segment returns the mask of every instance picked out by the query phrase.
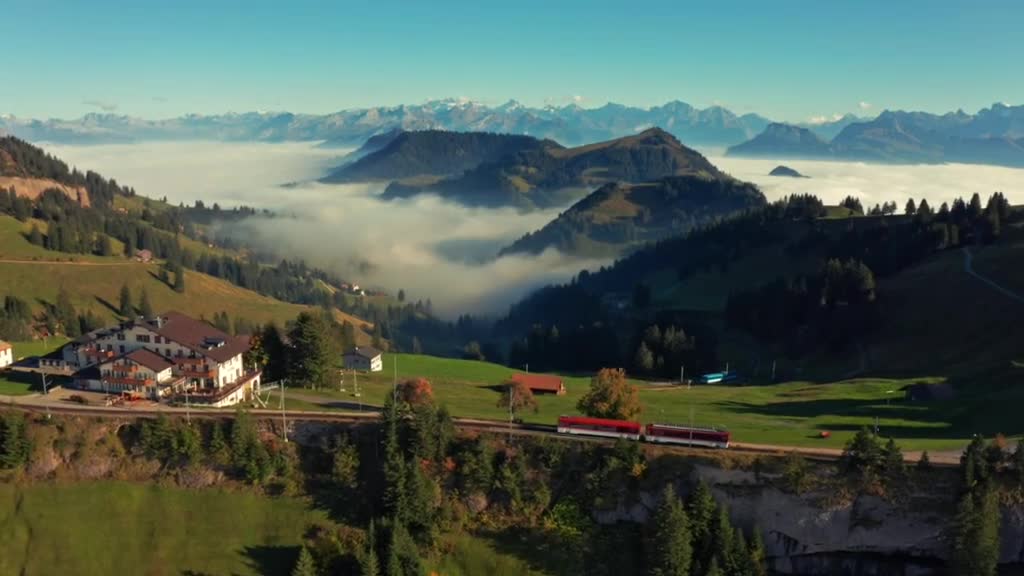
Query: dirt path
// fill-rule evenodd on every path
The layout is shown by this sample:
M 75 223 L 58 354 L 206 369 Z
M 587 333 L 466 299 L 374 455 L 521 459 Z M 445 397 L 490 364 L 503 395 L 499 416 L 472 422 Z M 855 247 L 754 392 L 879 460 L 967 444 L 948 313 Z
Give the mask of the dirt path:
M 964 271 L 993 289 L 1010 298 L 1019 302 L 1024 303 L 1024 296 L 1007 288 L 988 278 L 980 274 L 973 269 L 973 254 L 968 246 L 963 246 L 964 260 Z

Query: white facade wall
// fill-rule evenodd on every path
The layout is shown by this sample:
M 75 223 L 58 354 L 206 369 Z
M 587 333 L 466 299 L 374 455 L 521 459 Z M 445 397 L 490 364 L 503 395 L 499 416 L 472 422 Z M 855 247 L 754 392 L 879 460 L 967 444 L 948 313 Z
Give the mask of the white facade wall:
M 4 350 L 0 350 L 0 368 L 2 368 L 12 365 L 14 360 L 13 355 L 13 348 L 8 348 Z
M 343 358 L 345 368 L 355 370 L 374 372 L 381 371 L 383 367 L 382 362 L 382 355 L 375 356 L 372 360 L 358 354 L 346 354 Z

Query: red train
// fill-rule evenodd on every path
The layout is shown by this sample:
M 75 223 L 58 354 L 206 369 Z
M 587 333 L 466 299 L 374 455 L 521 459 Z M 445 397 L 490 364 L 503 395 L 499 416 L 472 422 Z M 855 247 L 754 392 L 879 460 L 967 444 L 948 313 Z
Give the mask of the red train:
M 644 426 L 637 422 L 574 416 L 559 416 L 557 431 L 562 434 L 595 436 L 619 438 L 654 443 L 664 443 L 717 448 L 729 448 L 730 432 L 711 428 L 692 427 L 663 424 L 648 424 Z

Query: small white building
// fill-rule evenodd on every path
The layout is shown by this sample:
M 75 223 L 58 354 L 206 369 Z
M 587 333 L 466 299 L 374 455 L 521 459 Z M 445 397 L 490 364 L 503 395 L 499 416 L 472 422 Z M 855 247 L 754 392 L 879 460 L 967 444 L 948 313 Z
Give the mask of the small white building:
M 14 360 L 13 355 L 13 347 L 11 344 L 4 341 L 0 341 L 0 369 L 7 367 L 13 364 Z
M 344 365 L 346 369 L 370 372 L 379 372 L 383 369 L 382 353 L 374 348 L 367 346 L 356 346 L 344 353 L 343 357 Z

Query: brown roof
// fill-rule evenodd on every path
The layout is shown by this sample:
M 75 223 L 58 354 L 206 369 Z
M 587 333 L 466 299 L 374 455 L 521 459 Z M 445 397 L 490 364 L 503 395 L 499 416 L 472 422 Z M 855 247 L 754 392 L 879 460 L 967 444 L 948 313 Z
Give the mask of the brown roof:
M 163 337 L 180 344 L 202 355 L 210 358 L 218 362 L 225 362 L 249 349 L 248 338 L 239 338 L 233 337 L 206 323 L 192 318 L 181 313 L 172 311 L 162 315 L 156 320 L 147 322 L 147 327 Z
M 557 393 L 563 390 L 561 377 L 539 374 L 516 373 L 511 377 L 512 381 L 524 384 L 528 388 L 532 391 L 536 390 L 541 391 L 555 392 Z
M 155 372 L 160 372 L 173 366 L 174 365 L 161 356 L 145 348 L 136 350 L 125 355 L 123 357 L 152 370 Z
M 0 351 L 5 351 L 9 349 L 12 349 L 12 345 L 10 343 L 0 340 Z

